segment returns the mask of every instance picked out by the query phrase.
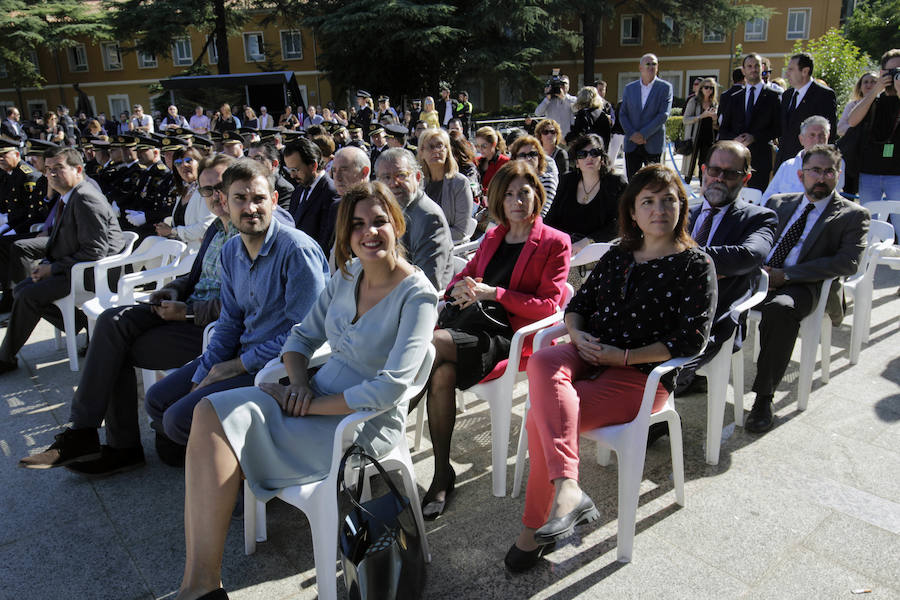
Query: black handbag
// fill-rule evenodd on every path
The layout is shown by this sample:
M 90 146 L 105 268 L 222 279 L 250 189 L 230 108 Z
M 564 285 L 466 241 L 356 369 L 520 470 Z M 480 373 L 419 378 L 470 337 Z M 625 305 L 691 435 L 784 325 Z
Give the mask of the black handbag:
M 437 326 L 442 329 L 454 329 L 473 334 L 484 332 L 489 334 L 512 335 L 512 330 L 505 308 L 497 301 L 477 301 L 462 309 L 457 305 L 447 301 L 439 316 Z
M 674 145 L 674 149 L 675 153 L 681 155 L 685 156 L 689 156 L 693 154 L 694 143 L 693 139 L 684 139 L 675 141 Z
M 360 460 L 359 475 L 355 491 L 347 489 L 344 478 L 339 477 L 338 494 L 348 499 L 352 508 L 340 523 L 338 535 L 345 586 L 351 600 L 385 600 L 421 598 L 426 580 L 425 559 L 422 546 L 422 533 L 418 529 L 409 500 L 399 492 L 378 461 L 367 454 L 355 443 L 344 454 L 338 472 L 343 475 L 348 458 L 356 457 Z M 375 466 L 389 489 L 388 493 L 364 502 L 360 502 L 366 463 Z

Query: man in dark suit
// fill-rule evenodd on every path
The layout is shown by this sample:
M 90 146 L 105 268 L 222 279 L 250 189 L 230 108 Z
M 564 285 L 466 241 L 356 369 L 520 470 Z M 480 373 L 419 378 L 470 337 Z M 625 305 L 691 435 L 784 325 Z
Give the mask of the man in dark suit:
M 755 189 L 764 190 L 768 184 L 772 170 L 772 141 L 779 135 L 780 99 L 775 91 L 766 87 L 760 78 L 762 59 L 758 54 L 752 53 L 744 57 L 742 68 L 745 78 L 745 85 L 720 103 L 721 120 L 719 131 L 719 140 L 733 140 L 747 147 L 751 152 L 753 173 L 747 186 Z
M 760 325 L 760 352 L 753 389 L 757 397 L 744 426 L 746 431 L 762 434 L 773 426 L 772 399 L 789 363 L 801 322 L 814 308 L 824 279 L 855 274 L 865 246 L 870 217 L 865 209 L 834 192 L 840 168 L 841 154 L 831 146 L 817 145 L 806 151 L 798 176 L 802 177 L 805 193 L 775 195 L 766 204 L 778 214 L 779 223 L 774 247 L 767 257 L 765 268 L 769 275 L 770 292 L 760 307 L 762 318 Z M 838 284 L 830 288 L 827 310 L 833 321 L 839 322 L 843 315 Z
M 451 90 L 449 84 L 442 82 L 440 84 L 440 98 L 435 105 L 435 110 L 437 111 L 439 121 L 442 127 L 446 127 L 449 122 L 453 117 L 453 113 L 455 108 L 455 102 L 451 99 L 450 94 Z
M 782 162 L 795 156 L 802 148 L 799 138 L 801 124 L 809 117 L 815 115 L 822 116 L 829 120 L 831 135 L 828 142 L 833 143 L 837 129 L 836 124 L 836 96 L 834 91 L 813 81 L 813 59 L 808 53 L 800 53 L 791 57 L 786 74 L 791 87 L 782 94 L 781 111 L 781 121 L 778 152 L 775 166 L 776 170 Z
M 23 144 L 27 138 L 27 134 L 20 123 L 20 111 L 15 107 L 9 107 L 6 112 L 6 118 L 0 125 L 0 134 L 6 137 L 14 140 L 18 140 Z
M 63 329 L 62 316 L 52 302 L 65 296 L 71 291 L 70 270 L 76 262 L 92 261 L 120 252 L 124 246 L 123 236 L 117 220 L 106 198 L 91 184 L 84 180 L 82 156 L 72 148 L 59 148 L 47 152 L 45 166 L 50 187 L 61 195 L 56 208 L 58 216 L 48 237 L 41 237 L 15 242 L 13 254 L 15 261 L 16 249 L 27 247 L 28 255 L 18 257 L 23 269 L 33 258 L 44 257 L 41 263 L 30 270 L 30 277 L 25 278 L 14 288 L 14 302 L 6 335 L 0 347 L 0 373 L 17 369 L 16 355 L 42 317 L 47 319 L 58 328 Z M 77 310 L 76 319 L 77 330 L 86 326 L 86 317 Z
M 333 235 L 337 213 L 337 205 L 340 199 L 331 179 L 323 170 L 321 151 L 318 146 L 307 138 L 300 138 L 287 144 L 284 149 L 284 162 L 296 184 L 288 210 L 294 218 L 296 228 L 302 230 L 318 242 L 326 256 L 329 252 Z
M 740 198 L 740 192 L 751 176 L 751 153 L 743 144 L 732 140 L 718 142 L 712 146 L 706 164 L 701 166 L 701 191 L 704 201 L 689 211 L 688 230 L 700 246 L 713 260 L 718 278 L 718 299 L 715 319 L 705 351 L 695 364 L 688 365 L 678 375 L 679 392 L 686 393 L 697 368 L 711 360 L 740 324 L 729 312 L 733 305 L 748 298 L 757 287 L 763 261 L 771 250 L 778 221 L 774 212 L 767 208 L 750 204 Z M 735 350 L 741 347 L 743 338 L 740 329 L 734 340 Z
M 625 150 L 626 172 L 628 179 L 635 174 L 643 165 L 660 162 L 665 136 L 665 124 L 671 111 L 673 98 L 673 87 L 667 82 L 656 77 L 660 63 L 654 54 L 645 54 L 640 61 L 640 79 L 629 84 L 625 88 L 619 118 L 625 133 Z

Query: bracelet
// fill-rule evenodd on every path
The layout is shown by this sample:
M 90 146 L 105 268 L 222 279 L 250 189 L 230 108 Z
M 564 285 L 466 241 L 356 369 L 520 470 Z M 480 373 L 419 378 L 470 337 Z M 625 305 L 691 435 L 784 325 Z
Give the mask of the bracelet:
M 626 349 L 624 355 L 624 359 L 623 366 L 627 366 L 628 364 L 628 357 L 629 351 L 630 350 Z

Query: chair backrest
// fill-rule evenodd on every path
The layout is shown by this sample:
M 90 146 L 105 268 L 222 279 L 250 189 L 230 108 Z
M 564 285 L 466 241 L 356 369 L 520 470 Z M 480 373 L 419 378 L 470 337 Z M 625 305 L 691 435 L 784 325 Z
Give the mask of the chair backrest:
M 889 242 L 894 243 L 895 233 L 894 227 L 889 223 L 883 220 L 875 219 L 871 219 L 868 235 L 868 244 L 871 245 L 883 242 Z
M 743 313 L 751 309 L 756 306 L 764 300 L 768 292 L 768 274 L 765 270 L 761 268 L 760 275 L 756 291 L 748 298 L 736 302 L 730 309 L 733 317 L 737 318 Z
M 884 200 L 882 201 L 869 202 L 862 205 L 866 208 L 874 219 L 878 219 L 883 221 L 887 221 L 889 214 L 900 214 L 900 200 Z
M 754 188 L 744 187 L 741 192 L 740 197 L 748 203 L 753 204 L 759 205 L 762 199 L 763 193 L 762 191 Z
M 454 245 L 451 250 L 451 254 L 454 256 L 458 256 L 467 257 L 477 249 L 483 239 L 483 237 L 476 240 Z
M 213 321 L 206 326 L 203 333 L 202 350 L 205 351 L 214 333 L 216 322 L 217 321 Z
M 598 261 L 610 248 L 612 244 L 608 243 L 597 242 L 589 244 L 570 260 L 570 268 L 592 263 Z
M 461 272 L 466 266 L 468 262 L 464 257 L 456 255 L 452 255 L 451 258 L 454 276 Z

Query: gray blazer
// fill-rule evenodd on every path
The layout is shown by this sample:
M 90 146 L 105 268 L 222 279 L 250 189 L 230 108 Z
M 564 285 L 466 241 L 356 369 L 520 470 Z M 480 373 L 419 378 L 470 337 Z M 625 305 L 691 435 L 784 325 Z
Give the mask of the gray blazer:
M 442 183 L 440 197 L 433 199 L 442 209 L 451 232 L 452 242 L 458 243 L 469 238 L 474 231 L 477 223 L 472 217 L 473 211 L 473 200 L 471 187 L 467 178 L 458 172 L 454 177 L 444 179 Z
M 444 290 L 453 276 L 451 256 L 452 242 L 450 230 L 442 209 L 420 189 L 417 196 L 403 210 L 407 228 L 401 239 L 402 244 L 406 248 L 410 262 L 422 270 L 436 290 Z
M 103 194 L 93 185 L 85 180 L 74 187 L 60 218 L 51 231 L 47 246 L 47 260 L 54 275 L 67 275 L 75 263 L 96 260 L 120 252 L 125 245 L 121 229 L 109 203 Z
M 796 264 L 783 270 L 790 283 L 808 284 L 817 298 L 823 279 L 853 275 L 857 271 L 862 255 L 866 247 L 870 216 L 867 210 L 833 192 L 830 201 L 804 241 Z M 803 199 L 803 194 L 778 194 L 770 198 L 766 205 L 778 214 L 779 224 L 775 234 L 776 245 L 785 226 Z M 840 323 L 844 315 L 839 284 L 831 287 L 826 310 L 834 323 Z

